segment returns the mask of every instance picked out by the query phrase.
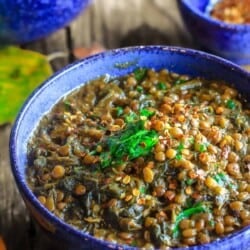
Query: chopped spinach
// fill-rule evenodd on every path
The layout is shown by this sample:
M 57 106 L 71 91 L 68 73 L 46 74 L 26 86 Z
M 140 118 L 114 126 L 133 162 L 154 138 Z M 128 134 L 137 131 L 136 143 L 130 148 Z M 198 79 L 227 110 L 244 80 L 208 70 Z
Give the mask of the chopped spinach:
M 141 82 L 144 78 L 146 76 L 147 70 L 144 68 L 137 68 L 134 72 L 134 76 L 137 81 L 137 82 Z
M 207 206 L 205 204 L 201 203 L 197 203 L 197 204 L 190 208 L 186 209 L 179 213 L 177 217 L 176 218 L 173 228 L 172 233 L 173 231 L 173 237 L 176 238 L 178 237 L 180 231 L 179 227 L 179 223 L 184 219 L 188 218 L 193 215 L 196 214 L 203 212 L 208 212 L 209 210 Z

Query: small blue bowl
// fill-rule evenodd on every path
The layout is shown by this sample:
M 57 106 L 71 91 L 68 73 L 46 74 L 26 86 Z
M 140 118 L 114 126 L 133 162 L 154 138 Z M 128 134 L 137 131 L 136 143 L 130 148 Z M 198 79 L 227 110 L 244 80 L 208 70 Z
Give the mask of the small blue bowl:
M 0 0 L 0 44 L 17 43 L 21 44 L 36 40 L 48 35 L 60 28 L 66 25 L 82 11 L 89 4 L 90 0 L 42 0 L 26 1 L 28 0 Z
M 194 40 L 201 48 L 220 56 L 230 60 L 238 64 L 243 65 L 250 65 L 250 24 L 230 24 L 217 20 L 213 18 L 209 15 L 209 9 L 211 9 L 212 4 L 219 0 L 178 0 L 178 4 L 182 18 L 188 30 L 192 35 Z
M 61 98 L 80 86 L 91 80 L 103 75 L 108 74 L 112 77 L 119 77 L 132 72 L 138 67 L 142 67 L 153 68 L 157 70 L 165 68 L 180 74 L 187 74 L 191 76 L 199 76 L 209 79 L 224 80 L 231 84 L 246 96 L 247 100 L 250 101 L 250 74 L 232 63 L 223 59 L 201 52 L 184 48 L 157 46 L 143 46 L 139 47 L 133 47 L 108 51 L 103 53 L 86 58 L 65 68 L 53 76 L 35 90 L 25 103 L 20 112 L 11 131 L 10 142 L 10 155 L 12 170 L 16 183 L 28 209 L 32 215 L 39 224 L 47 233 L 53 241 L 64 245 L 65 249 L 77 250 L 90 249 L 102 250 L 113 249 L 135 250 L 135 247 L 123 246 L 97 239 L 74 228 L 64 222 L 46 209 L 36 198 L 27 184 L 25 174 L 27 162 L 27 144 L 40 120 Z M 208 244 L 190 247 L 189 250 L 203 250 L 222 249 L 226 250 L 245 249 L 250 245 L 250 226 L 221 239 Z

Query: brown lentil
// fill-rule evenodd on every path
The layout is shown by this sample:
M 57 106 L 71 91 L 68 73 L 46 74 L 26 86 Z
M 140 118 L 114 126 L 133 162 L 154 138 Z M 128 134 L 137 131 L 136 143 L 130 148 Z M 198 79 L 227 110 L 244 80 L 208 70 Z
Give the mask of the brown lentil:
M 53 169 L 51 173 L 52 177 L 56 179 L 62 178 L 63 177 L 65 173 L 65 169 L 64 167 L 60 165 L 56 165 Z
M 46 197 L 44 196 L 38 196 L 38 200 L 42 203 L 41 204 L 45 205 L 46 203 Z
M 79 195 L 84 195 L 86 192 L 86 187 L 84 185 L 80 184 L 78 184 L 75 188 L 74 192 L 75 194 L 81 196 Z
M 151 183 L 153 181 L 154 177 L 154 173 L 151 168 L 147 167 L 146 166 L 143 170 L 143 174 L 145 182 L 147 183 Z
M 182 235 L 187 238 L 191 237 L 196 236 L 197 232 L 196 229 L 186 229 L 182 231 Z

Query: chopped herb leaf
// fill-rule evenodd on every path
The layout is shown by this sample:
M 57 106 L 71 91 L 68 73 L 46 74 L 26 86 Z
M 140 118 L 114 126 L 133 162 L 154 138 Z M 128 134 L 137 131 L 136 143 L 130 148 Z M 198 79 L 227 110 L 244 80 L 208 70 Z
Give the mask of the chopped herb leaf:
M 214 227 L 215 223 L 215 221 L 214 220 L 210 220 L 209 223 L 210 226 Z
M 163 82 L 158 82 L 160 83 L 157 83 L 156 87 L 158 88 L 156 89 L 162 90 L 166 90 L 167 88 L 166 84 Z
M 141 82 L 144 78 L 146 75 L 147 70 L 144 68 L 137 68 L 134 72 L 135 80 L 136 78 L 137 82 Z
M 67 109 L 71 108 L 71 103 L 67 100 L 66 100 L 62 103 L 64 103 L 66 109 L 67 107 Z
M 123 108 L 119 106 L 116 108 L 116 114 L 118 117 L 122 115 L 123 113 Z
M 177 151 L 182 151 L 184 148 L 184 144 L 182 143 L 180 143 L 177 148 Z
M 179 225 L 180 222 L 184 219 L 188 218 L 193 215 L 196 214 L 203 212 L 208 212 L 209 210 L 207 206 L 202 203 L 197 203 L 197 204 L 190 208 L 186 209 L 179 213 L 177 217 L 176 218 L 172 232 L 173 232 L 173 237 L 176 238 L 177 238 L 180 232 Z
M 200 144 L 199 148 L 199 152 L 202 152 L 200 153 L 207 151 L 207 145 L 205 144 Z
M 236 105 L 234 101 L 230 99 L 226 102 L 226 104 L 227 108 L 231 109 L 235 109 L 236 107 Z
M 139 86 L 135 89 L 140 93 L 143 91 L 143 87 L 141 86 Z
M 110 152 L 102 152 L 100 156 L 100 157 L 102 168 L 104 168 L 108 167 L 111 163 L 112 160 Z
M 125 116 L 125 121 L 128 123 L 135 121 L 137 118 L 138 120 L 138 117 L 136 113 L 132 112 L 129 113 L 129 114 Z
M 114 135 L 109 137 L 105 142 L 106 145 L 104 147 L 108 148 L 108 152 L 102 152 L 100 156 L 101 162 L 101 168 L 105 168 L 111 165 L 117 164 L 123 161 L 124 158 L 131 160 L 137 158 L 141 156 L 145 156 L 149 154 L 158 141 L 158 135 L 156 131 L 152 130 L 146 130 L 144 127 L 144 122 L 141 120 L 137 121 L 128 123 L 125 129 Z
M 142 194 L 146 194 L 147 190 L 148 189 L 144 186 L 143 186 L 139 188 L 140 193 Z
M 213 179 L 216 180 L 217 183 L 221 186 L 227 186 L 233 189 L 237 188 L 236 187 L 234 183 L 232 183 L 232 179 L 226 174 L 221 172 L 222 173 L 219 173 L 213 176 Z
M 194 144 L 194 140 L 195 142 L 194 137 L 190 137 L 188 140 L 190 144 Z
M 175 157 L 177 160 L 181 160 L 182 158 L 182 150 L 184 149 L 184 145 L 182 142 L 178 145 L 177 149 L 177 153 Z
M 154 111 L 151 111 L 147 109 L 142 108 L 144 109 L 140 109 L 139 114 L 140 112 L 140 116 L 143 116 L 148 118 L 149 117 L 153 116 L 155 113 Z
M 186 181 L 187 186 L 188 185 L 192 185 L 195 181 L 194 179 L 188 178 Z
M 220 173 L 216 174 L 214 177 L 213 175 L 213 179 L 217 180 L 216 181 L 219 185 L 224 186 L 224 185 L 228 180 L 228 176 L 227 176 L 223 173 Z
M 176 157 L 174 157 L 178 160 L 181 160 L 182 159 L 182 155 L 180 154 L 176 154 Z

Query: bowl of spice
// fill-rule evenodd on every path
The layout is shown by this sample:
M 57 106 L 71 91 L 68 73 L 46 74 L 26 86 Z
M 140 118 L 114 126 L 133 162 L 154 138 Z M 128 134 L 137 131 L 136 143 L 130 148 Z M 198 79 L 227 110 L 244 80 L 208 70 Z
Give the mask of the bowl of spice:
M 21 44 L 29 42 L 40 39 L 65 26 L 83 10 L 90 4 L 90 0 L 78 0 L 56 1 L 41 0 L 31 1 L 24 1 L 15 0 L 11 1 L 0 1 L 0 38 L 1 44 L 8 43 L 16 43 Z
M 230 60 L 241 65 L 250 65 L 250 24 L 249 13 L 250 4 L 249 0 L 202 0 L 198 1 L 194 0 L 179 0 L 178 3 L 181 15 L 186 26 L 195 41 L 200 47 L 200 48 Z
M 249 170 L 250 158 L 249 140 L 250 136 L 250 74 L 230 62 L 202 52 L 183 48 L 159 46 L 142 46 L 112 50 L 89 57 L 65 68 L 53 76 L 33 92 L 24 105 L 12 129 L 10 139 L 10 156 L 13 175 L 27 207 L 34 219 L 53 241 L 70 249 L 122 249 L 126 250 L 151 249 L 248 249 L 250 242 L 250 214 L 249 210 L 250 180 Z

